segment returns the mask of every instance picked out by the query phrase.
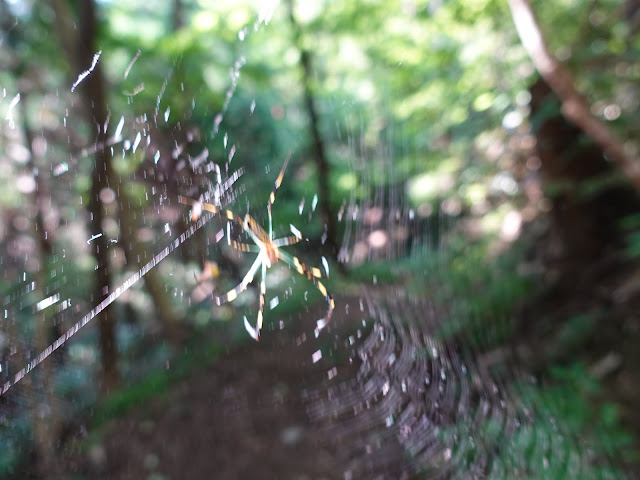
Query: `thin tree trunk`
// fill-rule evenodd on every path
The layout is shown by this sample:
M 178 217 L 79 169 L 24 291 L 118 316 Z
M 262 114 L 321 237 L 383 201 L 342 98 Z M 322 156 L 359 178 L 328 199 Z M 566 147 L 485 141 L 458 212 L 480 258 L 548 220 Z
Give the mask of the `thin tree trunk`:
M 33 443 L 36 454 L 36 469 L 44 479 L 50 472 L 55 459 L 56 450 L 62 426 L 61 411 L 59 403 L 54 391 L 53 357 L 49 357 L 34 374 L 29 376 L 22 392 L 29 391 L 29 394 L 21 394 L 28 401 L 33 433 Z M 32 234 L 37 246 L 37 254 L 40 264 L 35 283 L 38 296 L 43 299 L 47 294 L 46 286 L 49 272 L 47 265 L 53 250 L 50 233 L 45 228 L 44 213 L 50 200 L 46 186 L 36 160 L 36 152 L 33 148 L 34 140 L 27 115 L 27 100 L 28 92 L 22 90 L 19 104 L 22 129 L 26 146 L 30 153 L 26 168 L 34 174 L 35 185 L 27 210 L 34 213 L 33 229 Z M 52 309 L 44 309 L 34 314 L 34 335 L 32 347 L 39 352 L 47 348 L 53 322 Z M 18 82 L 28 76 L 25 60 L 17 56 L 11 60 L 13 78 Z M 11 18 L 5 2 L 0 1 L 0 15 L 5 15 L 0 22 L 8 24 Z M 14 326 L 20 323 L 13 320 L 6 323 L 8 330 L 7 337 L 13 339 L 18 336 Z M 8 371 L 17 371 L 21 366 L 15 365 L 15 355 L 9 355 L 7 362 L 9 366 Z M 3 28 L 7 33 L 10 29 Z
M 172 344 L 177 345 L 183 340 L 184 334 L 180 327 L 179 318 L 172 305 L 166 288 L 166 284 L 156 269 L 150 269 L 144 277 L 145 288 L 153 300 L 154 306 L 165 333 Z M 136 239 L 137 227 L 134 217 L 134 212 L 130 205 L 125 192 L 120 188 L 118 193 L 119 203 L 119 213 L 121 241 L 123 245 L 128 264 L 134 265 L 139 268 L 151 259 L 145 256 L 145 252 Z
M 311 54 L 304 47 L 302 43 L 302 34 L 294 15 L 293 0 L 289 0 L 288 3 L 290 20 L 294 35 L 294 43 L 300 52 L 300 64 L 303 74 L 304 103 L 309 119 L 313 143 L 313 155 L 318 172 L 319 204 L 326 230 L 326 242 L 336 255 L 338 251 L 337 233 L 335 217 L 332 212 L 330 198 L 329 177 L 330 169 L 326 154 L 325 146 L 320 132 L 319 119 L 314 101 L 312 89 L 312 75 L 313 77 Z
M 92 184 L 88 207 L 91 217 L 91 234 L 96 235 L 102 232 L 105 211 L 100 195 L 105 189 L 116 187 L 109 182 L 113 175 L 112 160 L 109 150 L 105 148 L 107 137 L 107 116 L 105 82 L 99 61 L 91 74 L 87 76 L 81 84 L 81 92 L 86 104 L 92 109 L 92 121 L 97 129 L 96 143 L 99 147 L 94 155 L 95 165 L 92 177 Z M 117 354 L 115 332 L 115 319 L 110 309 L 106 309 L 99 317 L 100 343 L 104 376 L 103 381 L 103 391 L 108 394 L 119 385 L 120 380 L 117 364 Z M 79 72 L 85 71 L 92 63 L 97 50 L 95 44 L 97 33 L 97 24 L 94 0 L 85 0 L 80 8 L 79 27 L 79 40 L 76 64 Z M 101 235 L 93 241 L 97 266 L 94 290 L 94 302 L 102 300 L 109 292 L 111 281 L 111 272 L 108 251 L 108 241 L 106 235 Z
M 554 58 L 549 52 L 544 38 L 530 5 L 527 0 L 508 0 L 514 22 L 522 43 L 539 73 L 554 91 L 561 101 L 563 115 L 572 123 L 578 127 L 597 143 L 610 160 L 614 162 L 630 180 L 636 189 L 640 189 L 640 162 L 626 153 L 623 147 L 623 143 L 609 127 L 593 115 L 584 97 L 576 90 L 574 81 L 568 69 Z
M 86 104 L 92 107 L 92 116 L 90 120 L 98 127 L 97 147 L 95 155 L 96 167 L 94 172 L 89 210 L 92 216 L 92 235 L 100 233 L 104 210 L 101 203 L 99 194 L 105 188 L 110 188 L 116 192 L 119 201 L 118 216 L 120 227 L 121 241 L 129 264 L 139 267 L 146 262 L 144 251 L 137 242 L 137 227 L 134 212 L 122 187 L 122 180 L 112 167 L 110 151 L 106 147 L 108 115 L 106 105 L 106 91 L 104 77 L 99 61 L 79 85 Z M 172 343 L 180 343 L 182 336 L 179 327 L 178 316 L 170 301 L 164 282 L 160 276 L 159 271 L 152 269 L 144 277 L 146 288 L 152 298 L 160 321 L 167 335 Z M 83 72 L 90 66 L 97 51 L 95 47 L 95 35 L 97 31 L 95 5 L 93 0 L 82 3 L 80 18 L 80 49 L 75 55 L 76 60 L 72 63 L 78 72 Z M 101 322 L 101 350 L 105 360 L 111 362 L 117 360 L 114 348 L 113 323 L 108 316 L 106 321 Z M 107 238 L 103 235 L 95 239 L 96 259 L 104 250 L 104 258 L 98 261 L 101 266 L 107 259 Z M 104 293 L 93 301 L 100 300 L 108 293 L 108 278 L 101 278 L 100 289 Z M 73 48 L 72 40 L 62 32 L 61 39 L 66 48 Z M 107 386 L 118 379 L 111 374 L 118 372 L 105 370 L 109 374 Z M 70 23 L 61 19 L 61 28 L 69 27 Z M 63 0 L 56 0 L 56 4 L 63 4 L 60 8 L 67 8 Z M 108 268 L 104 268 L 105 275 L 109 276 Z M 115 370 L 115 363 L 110 366 Z
M 55 464 L 56 446 L 58 442 L 62 424 L 60 407 L 54 391 L 54 369 L 52 362 L 55 356 L 51 356 L 42 363 L 37 373 L 31 381 L 34 388 L 31 407 L 34 436 L 34 442 L 38 458 L 38 470 L 43 476 L 50 472 L 51 466 Z M 36 162 L 36 153 L 33 148 L 34 137 L 30 128 L 27 116 L 27 93 L 23 92 L 20 104 L 23 130 L 27 146 L 30 152 L 30 157 L 27 168 L 33 171 L 36 185 L 31 200 L 35 213 L 34 230 L 33 234 L 37 241 L 40 266 L 36 278 L 36 283 L 40 298 L 45 298 L 47 293 L 46 287 L 48 276 L 48 262 L 53 253 L 53 249 L 51 237 L 53 232 L 48 231 L 44 218 L 47 207 L 51 201 L 47 186 L 40 173 Z M 54 324 L 52 310 L 46 308 L 40 312 L 36 312 L 35 323 L 34 348 L 39 352 L 43 351 L 49 346 L 51 330 Z
M 94 56 L 97 52 L 95 45 L 97 26 L 95 7 L 93 0 L 86 0 L 80 3 L 78 21 L 74 22 L 68 2 L 64 0 L 54 0 L 53 5 L 55 10 L 59 36 L 63 47 L 75 72 L 85 72 L 95 63 L 93 70 L 78 84 L 78 89 L 85 103 L 90 109 L 90 124 L 96 128 L 94 166 L 89 201 L 87 207 L 90 217 L 90 234 L 97 237 L 91 242 L 96 263 L 92 301 L 96 303 L 103 299 L 109 292 L 111 280 L 108 251 L 108 241 L 105 235 L 96 235 L 102 232 L 105 211 L 100 196 L 101 192 L 110 187 L 109 180 L 113 177 L 110 152 L 104 147 L 107 137 L 106 131 L 107 115 L 104 80 L 101 70 L 100 62 L 94 62 Z M 117 364 L 117 357 L 115 331 L 115 321 L 109 309 L 105 309 L 97 317 L 100 335 L 100 346 L 103 373 L 102 386 L 103 393 L 108 393 L 116 388 L 120 380 Z
M 174 31 L 178 30 L 184 26 L 184 5 L 182 0 L 173 0 L 172 15 L 172 30 Z

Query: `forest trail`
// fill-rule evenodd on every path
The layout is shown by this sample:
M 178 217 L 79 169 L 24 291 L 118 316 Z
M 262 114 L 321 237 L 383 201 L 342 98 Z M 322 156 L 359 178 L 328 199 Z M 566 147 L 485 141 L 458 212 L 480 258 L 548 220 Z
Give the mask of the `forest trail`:
M 351 459 L 340 453 L 339 439 L 327 438 L 321 426 L 311 424 L 306 413 L 308 393 L 355 376 L 359 363 L 344 356 L 314 360 L 314 355 L 336 332 L 323 332 L 318 339 L 314 339 L 311 319 L 319 310 L 305 315 L 303 320 L 292 320 L 277 332 L 265 327 L 260 342 L 247 342 L 172 387 L 165 395 L 153 397 L 121 418 L 109 422 L 103 429 L 97 440 L 73 453 L 60 457 L 61 479 L 73 474 L 75 478 L 110 479 L 119 480 L 144 478 L 158 480 L 193 478 L 238 479 L 334 479 L 359 478 L 367 468 L 363 457 Z M 345 302 L 338 302 L 331 327 L 341 329 L 346 327 Z

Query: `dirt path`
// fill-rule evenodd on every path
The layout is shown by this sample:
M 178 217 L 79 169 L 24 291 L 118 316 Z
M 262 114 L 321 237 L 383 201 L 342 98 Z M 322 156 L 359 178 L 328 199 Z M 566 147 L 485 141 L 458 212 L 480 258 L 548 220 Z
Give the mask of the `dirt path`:
M 248 342 L 191 376 L 174 385 L 165 396 L 155 397 L 120 419 L 110 422 L 90 449 L 59 458 L 62 474 L 51 479 L 133 479 L 162 480 L 197 479 L 285 479 L 300 480 L 323 479 L 401 479 L 399 471 L 386 472 L 373 462 L 381 457 L 381 451 L 365 453 L 361 448 L 354 455 L 354 445 L 339 444 L 353 440 L 339 438 L 340 428 L 325 428 L 327 424 L 312 424 L 307 414 L 309 392 L 327 392 L 329 385 L 357 378 L 358 358 L 349 358 L 355 351 L 344 343 L 357 328 L 359 298 L 338 303 L 331 332 L 323 332 L 318 340 L 314 338 L 310 318 L 317 318 L 316 312 L 302 314 L 305 319 L 286 322 L 283 330 L 275 332 L 266 329 L 259 343 Z M 609 385 L 614 400 L 628 407 L 624 400 L 638 397 L 635 389 L 625 397 L 619 385 Z M 383 464 L 406 466 L 401 448 L 387 444 L 384 452 L 391 452 L 395 460 Z M 625 366 L 620 374 L 632 384 L 637 374 Z M 628 429 L 637 432 L 637 426 L 624 409 L 623 414 Z M 327 354 L 331 339 L 339 339 L 333 357 Z M 324 357 L 314 362 L 314 355 L 322 347 Z M 352 315 L 345 313 L 350 302 Z
M 342 365 L 331 359 L 324 358 L 314 363 L 312 358 L 321 341 L 325 342 L 333 336 L 325 331 L 318 340 L 314 338 L 310 327 L 306 333 L 301 330 L 265 331 L 260 343 L 248 342 L 238 350 L 221 358 L 213 365 L 175 385 L 165 397 L 152 399 L 123 418 L 110 423 L 99 440 L 87 452 L 75 454 L 63 461 L 67 469 L 82 478 L 103 479 L 148 479 L 152 480 L 185 479 L 329 479 L 362 478 L 350 474 L 354 467 L 348 458 L 341 458 L 338 445 L 322 433 L 322 429 L 309 423 L 304 400 L 305 392 L 328 384 L 329 370 L 339 373 L 333 382 L 343 380 L 354 374 L 357 367 L 346 358 L 341 359 Z M 341 325 L 344 321 L 336 311 L 335 323 Z

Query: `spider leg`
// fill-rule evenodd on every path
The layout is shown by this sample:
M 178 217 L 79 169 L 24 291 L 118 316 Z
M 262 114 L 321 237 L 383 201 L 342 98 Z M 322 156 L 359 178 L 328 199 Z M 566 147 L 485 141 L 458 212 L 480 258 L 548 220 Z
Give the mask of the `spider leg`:
M 233 220 L 242 225 L 242 220 L 231 211 L 227 209 L 222 209 L 212 204 L 198 201 L 179 195 L 178 198 L 178 202 L 192 207 L 192 220 L 196 221 L 203 210 L 216 214 L 223 212 L 225 216 L 228 220 Z
M 299 242 L 303 239 L 301 232 L 290 223 L 290 228 L 293 235 L 273 240 L 273 245 L 277 247 L 292 245 Z
M 231 233 L 230 222 L 227 222 L 227 236 L 228 244 L 238 251 L 245 252 L 256 252 L 260 251 L 259 246 L 245 243 L 236 241 L 231 238 Z M 244 225 L 242 225 L 242 226 L 244 230 Z
M 262 262 L 262 275 L 260 285 L 260 291 L 259 310 L 257 320 L 257 325 L 258 332 L 261 330 L 263 321 L 263 315 L 265 302 L 266 290 L 266 273 L 267 267 L 265 262 Z
M 221 209 L 212 204 L 198 201 L 179 195 L 178 198 L 178 202 L 187 205 L 204 210 L 208 211 L 215 214 L 220 213 Z
M 254 340 L 259 341 L 261 328 L 263 323 L 263 315 L 265 303 L 266 289 L 266 270 L 267 268 L 265 262 L 262 262 L 262 276 L 260 284 L 260 291 L 259 308 L 255 327 L 252 327 L 245 315 L 244 320 L 244 324 L 245 328 L 249 334 Z
M 258 269 L 261 265 L 263 261 L 263 257 L 260 253 L 252 265 L 248 272 L 240 283 L 234 288 L 225 294 L 221 296 L 217 296 L 212 294 L 212 296 L 217 305 L 219 305 L 233 301 L 239 294 L 246 290 L 248 286 L 253 280 Z
M 289 161 L 291 157 L 291 153 L 289 153 L 277 178 L 275 182 L 274 187 L 269 197 L 268 207 L 274 204 L 275 200 L 275 195 L 282 182 L 286 168 L 287 168 Z
M 280 259 L 284 260 L 287 264 L 296 270 L 301 275 L 309 277 L 322 278 L 322 272 L 319 268 L 313 267 L 309 267 L 305 264 L 300 261 L 296 256 L 291 255 L 286 252 L 280 250 L 279 253 Z
M 235 249 L 242 252 L 258 252 L 261 250 L 255 245 L 248 244 L 246 243 L 238 242 L 234 240 L 229 240 L 229 245 Z
M 282 238 L 274 239 L 273 244 L 276 247 L 280 247 L 292 245 L 299 242 L 301 240 L 297 237 L 292 235 L 290 236 L 284 237 Z
M 289 153 L 274 184 L 274 188 L 270 194 L 269 199 L 267 204 L 268 216 L 268 235 L 269 241 L 273 240 L 272 215 L 271 208 L 275 201 L 275 195 L 282 182 L 286 168 L 291 157 L 291 153 Z
M 268 238 L 268 234 L 262 228 L 248 213 L 243 221 L 242 219 L 239 223 L 252 240 L 260 250 L 264 249 L 266 244 L 270 243 L 270 238 Z M 240 219 L 236 219 L 237 222 Z
M 244 316 L 244 325 L 246 330 L 249 334 L 254 340 L 259 341 L 259 331 L 258 331 L 252 327 L 248 320 L 246 316 Z
M 326 315 L 324 318 L 317 320 L 317 326 L 315 330 L 316 337 L 318 336 L 320 331 L 329 324 L 335 307 L 335 302 L 331 294 L 327 290 L 323 283 L 316 279 L 321 277 L 323 275 L 319 269 L 314 267 L 310 268 L 299 260 L 297 257 L 290 255 L 285 252 L 279 251 L 280 259 L 296 270 L 300 274 L 308 278 L 325 298 L 328 304 L 328 310 Z

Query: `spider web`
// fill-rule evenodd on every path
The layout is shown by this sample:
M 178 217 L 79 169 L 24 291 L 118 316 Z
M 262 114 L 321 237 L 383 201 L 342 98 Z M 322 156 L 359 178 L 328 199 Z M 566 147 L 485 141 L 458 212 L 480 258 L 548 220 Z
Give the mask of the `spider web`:
M 45 95 L 45 112 L 55 118 L 58 126 L 36 138 L 31 154 L 19 122 L 28 114 L 19 108 L 27 101 L 17 86 L 5 87 L 1 103 L 3 142 L 13 159 L 7 178 L 19 179 L 10 189 L 24 198 L 37 194 L 34 172 L 45 165 L 57 188 L 48 194 L 57 208 L 48 212 L 61 240 L 47 260 L 51 278 L 37 277 L 44 267 L 33 253 L 37 250 L 31 231 L 33 208 L 26 199 L 3 211 L 3 318 L 0 332 L 3 424 L 7 445 L 17 450 L 23 434 L 18 427 L 27 407 L 45 407 L 66 396 L 77 395 L 88 406 L 97 399 L 88 380 L 97 368 L 96 329 L 91 320 L 105 308 L 116 308 L 122 318 L 118 337 L 123 349 L 150 348 L 146 359 L 122 362 L 128 378 L 138 378 L 173 358 L 166 344 L 148 345 L 161 331 L 140 282 L 152 269 L 161 272 L 174 308 L 226 340 L 244 334 L 238 311 L 255 313 L 258 294 L 252 287 L 232 304 L 222 309 L 205 300 L 220 285 L 233 286 L 249 261 L 230 254 L 224 239 L 229 235 L 244 241 L 238 224 L 227 230 L 224 221 L 209 212 L 195 212 L 177 201 L 179 195 L 265 220 L 267 197 L 284 158 L 259 162 L 250 154 L 243 155 L 243 141 L 226 131 L 228 122 L 250 122 L 256 108 L 274 109 L 274 105 L 257 105 L 253 99 L 244 110 L 234 104 L 246 105 L 236 94 L 250 60 L 241 54 L 219 67 L 227 72 L 222 103 L 217 111 L 205 110 L 209 130 L 203 133 L 190 118 L 201 114 L 199 86 L 186 85 L 179 79 L 181 59 L 172 60 L 156 89 L 139 67 L 146 55 L 139 51 L 130 56 L 119 73 L 132 113 L 109 118 L 107 146 L 116 160 L 138 156 L 131 192 L 105 192 L 104 203 L 135 202 L 140 216 L 138 238 L 144 245 L 140 268 L 127 265 L 119 242 L 116 215 L 112 213 L 102 232 L 87 232 L 84 217 L 63 211 L 65 205 L 79 211 L 84 199 L 73 195 L 75 181 L 87 175 L 96 146 L 76 139 L 88 137 L 81 124 L 81 104 L 73 90 L 92 74 L 91 65 L 62 96 Z M 527 393 L 533 381 L 517 368 L 506 368 L 509 355 L 494 363 L 480 350 L 462 348 L 456 341 L 440 339 L 450 313 L 430 300 L 400 288 L 379 287 L 375 273 L 357 285 L 358 300 L 336 296 L 337 308 L 349 313 L 327 329 L 330 346 L 318 353 L 349 356 L 355 368 L 328 372 L 329 382 L 321 389 L 310 389 L 306 395 L 309 418 L 340 453 L 344 478 L 402 478 L 419 474 L 426 478 L 501 478 L 528 474 L 530 458 L 543 459 L 550 472 L 565 472 L 576 478 L 587 478 L 595 461 L 587 444 L 573 436 L 569 428 L 556 423 L 551 406 L 529 404 Z M 421 209 L 409 199 L 410 178 L 394 169 L 394 160 L 408 152 L 392 152 L 390 140 L 381 137 L 375 148 L 364 149 L 364 123 L 357 105 L 343 112 L 350 174 L 366 193 L 345 195 L 336 216 L 342 233 L 332 269 L 341 264 L 354 269 L 380 262 L 415 260 L 438 251 L 455 224 L 456 208 Z M 116 280 L 104 300 L 92 301 L 85 283 L 92 270 L 90 243 L 103 234 L 109 238 Z M 292 298 L 312 290 L 284 269 L 272 273 L 266 315 Z M 306 234 L 322 228 L 317 209 L 319 192 L 308 191 L 299 196 L 297 227 Z M 238 46 L 254 35 L 269 35 L 271 13 L 261 13 L 238 31 Z M 280 195 L 300 194 L 295 185 L 306 173 L 294 169 L 286 174 Z M 157 100 L 153 111 L 137 111 L 138 88 L 151 91 Z M 165 101 L 167 89 L 185 89 L 185 105 L 172 105 Z M 64 393 L 56 394 L 42 386 L 42 375 L 54 375 Z M 44 349 L 35 320 L 51 322 Z M 277 237 L 287 230 L 278 221 L 277 201 L 274 210 Z M 322 242 L 308 246 L 307 252 L 322 251 Z M 95 62 L 113 52 L 96 52 Z M 41 374 L 41 363 L 47 359 L 52 363 Z M 265 334 L 282 326 L 272 322 Z M 293 151 L 297 142 L 286 140 Z
M 152 210 L 153 217 L 139 233 L 150 235 L 153 229 L 163 232 L 146 251 L 144 259 L 138 259 L 141 265 L 137 270 L 122 269 L 120 281 L 103 300 L 93 305 L 56 291 L 45 298 L 37 297 L 38 292 L 50 285 L 41 285 L 28 273 L 40 265 L 22 265 L 23 272 L 21 281 L 12 281 L 12 292 L 6 298 L 5 321 L 15 317 L 20 310 L 38 312 L 48 309 L 53 310 L 58 317 L 71 319 L 84 310 L 88 312 L 68 327 L 69 321 L 54 320 L 55 328 L 63 333 L 36 355 L 28 341 L 9 337 L 12 362 L 25 365 L 10 376 L 5 363 L 3 371 L 6 377 L 1 390 L 2 395 L 62 346 L 101 312 L 118 300 L 164 260 L 169 257 L 212 219 L 211 213 L 195 218 L 191 225 L 177 222 L 178 211 L 178 195 L 183 194 L 221 207 L 232 201 L 240 190 L 233 189 L 234 183 L 242 176 L 243 168 L 234 170 L 229 167 L 236 146 L 230 145 L 230 152 L 222 173 L 218 165 L 211 161 L 207 148 L 195 145 L 196 151 L 191 155 L 186 151 L 197 135 L 195 131 L 183 130 L 180 122 L 170 122 L 171 105 L 164 104 L 163 95 L 172 78 L 171 70 L 165 77 L 157 96 L 156 108 L 153 112 L 143 113 L 133 118 L 120 117 L 117 124 L 105 126 L 109 135 L 104 145 L 87 146 L 61 163 L 52 162 L 51 171 L 56 181 L 66 184 L 72 183 L 70 172 L 82 170 L 82 165 L 97 149 L 110 148 L 117 160 L 117 156 L 139 155 L 138 171 L 133 172 L 133 179 L 140 181 L 144 189 L 145 202 L 141 202 L 140 213 L 144 216 L 144 208 Z M 217 140 L 219 129 L 234 93 L 244 60 L 240 58 L 229 68 L 229 85 L 221 111 L 215 115 L 209 141 Z M 9 140 L 9 149 L 21 148 L 24 141 L 15 125 L 14 112 L 21 100 L 21 93 L 16 91 L 6 109 L 6 134 Z M 87 232 L 86 246 L 101 236 L 108 236 L 116 258 L 123 253 L 118 248 L 119 239 L 106 229 L 102 232 Z M 52 255 L 54 277 L 58 268 L 63 274 L 68 250 L 76 249 L 78 245 L 67 245 Z M 71 89 L 71 93 L 91 74 L 102 52 L 97 52 L 89 69 L 79 74 Z M 28 175 L 35 173 L 38 167 L 28 164 L 34 171 L 15 175 L 25 184 L 17 190 L 30 192 L 38 186 L 31 184 Z M 117 202 L 116 192 L 109 190 L 100 194 L 106 204 Z M 60 237 L 76 234 L 79 226 L 74 223 L 61 230 Z M 140 51 L 132 59 L 123 74 L 125 80 L 139 58 Z M 172 129 L 170 141 L 159 138 L 167 128 Z M 64 285 L 73 280 L 64 275 L 62 280 L 54 285 Z M 9 257 L 19 265 L 21 252 L 15 255 Z M 17 213 L 18 218 L 13 221 L 14 226 L 26 220 Z M 53 114 L 60 103 L 47 106 Z M 46 151 L 48 139 L 43 136 L 41 140 Z M 253 27 L 257 28 L 266 18 L 260 18 Z M 73 119 L 62 118 L 65 126 Z M 18 236 L 10 239 L 15 243 L 20 240 Z M 21 350 L 15 347 L 20 344 L 25 345 Z M 166 219 L 161 228 L 156 225 Z M 223 142 L 227 149 L 227 136 Z M 74 103 L 73 96 L 68 102 Z
M 137 316 L 136 311 L 154 311 L 142 287 L 151 272 L 162 270 L 161 275 L 175 280 L 166 282 L 165 289 L 173 307 L 184 315 L 198 300 L 192 296 L 195 286 L 191 276 L 202 267 L 200 258 L 213 256 L 219 237 L 209 224 L 214 215 L 206 212 L 189 222 L 185 207 L 177 202 L 179 194 L 224 207 L 242 193 L 244 187 L 236 184 L 243 175 L 242 165 L 232 163 L 236 146 L 221 127 L 231 103 L 245 60 L 241 55 L 219 68 L 226 78 L 223 103 L 215 114 L 210 115 L 210 130 L 203 134 L 189 119 L 197 105 L 197 94 L 192 92 L 190 109 L 167 102 L 166 89 L 187 88 L 174 78 L 181 68 L 180 59 L 171 60 L 160 84 L 156 85 L 136 69 L 146 60 L 140 50 L 117 72 L 124 101 L 131 105 L 131 112 L 109 118 L 105 145 L 91 144 L 91 137 L 83 129 L 82 112 L 77 90 L 103 59 L 102 52 L 96 52 L 93 61 L 60 96 L 44 91 L 39 114 L 49 116 L 52 125 L 34 135 L 28 124 L 27 94 L 8 81 L 2 92 L 2 132 L 8 178 L 18 178 L 14 185 L 4 184 L 6 193 L 20 199 L 3 210 L 2 246 L 3 282 L 3 317 L 0 333 L 0 359 L 4 460 L 10 463 L 19 457 L 30 432 L 20 427 L 34 411 L 52 412 L 54 408 L 69 408 L 63 395 L 72 395 L 81 400 L 78 406 L 94 404 L 97 392 L 85 387 L 98 363 L 94 317 L 109 307 L 125 320 L 118 325 L 117 337 L 121 350 L 134 352 L 154 337 L 161 327 L 152 317 Z M 87 178 L 93 154 L 104 147 L 111 150 L 117 169 L 134 180 L 125 193 L 108 189 L 101 192 L 101 200 L 110 211 L 102 232 L 87 231 L 84 218 L 71 211 L 81 211 L 85 200 L 74 184 Z M 87 287 L 92 278 L 92 242 L 103 236 L 108 237 L 109 254 L 114 283 L 103 300 L 91 300 Z M 143 247 L 138 261 L 127 265 L 113 208 L 127 202 L 139 217 L 137 239 Z M 44 211 L 43 226 L 55 232 L 56 241 L 45 262 L 52 277 L 46 278 L 39 273 L 45 266 L 35 243 L 33 203 L 40 203 L 38 195 L 48 195 L 50 204 Z M 135 357 L 123 363 L 123 376 L 137 378 L 169 361 L 173 354 L 164 344 L 150 345 L 150 355 L 140 360 Z M 269 21 L 267 10 L 238 32 L 240 43 Z M 156 101 L 153 110 L 141 111 L 136 106 L 136 97 L 150 90 Z M 215 164 L 206 145 L 220 144 L 224 160 Z M 41 187 L 49 182 L 56 186 L 48 192 Z M 134 167 L 116 163 L 131 159 Z M 67 422 L 75 415 L 75 408 L 66 415 Z M 49 388 L 55 383 L 62 395 Z M 36 322 L 46 322 L 44 329 Z
M 551 478 L 615 478 L 623 473 L 608 469 L 606 460 L 596 458 L 593 440 L 581 437 L 558 420 L 563 402 L 546 395 L 543 401 L 533 392 L 541 388 L 536 379 L 518 367 L 517 355 L 503 347 L 494 350 L 492 332 L 481 332 L 478 340 L 470 335 L 450 336 L 446 333 L 456 321 L 455 307 L 440 302 L 437 282 L 432 283 L 433 291 L 413 293 L 409 287 L 378 285 L 374 268 L 369 281 L 362 286 L 360 303 L 347 305 L 349 329 L 343 326 L 333 345 L 336 351 L 348 352 L 350 365 L 357 365 L 357 369 L 341 368 L 349 373 L 341 377 L 333 368 L 327 374 L 331 380 L 325 388 L 307 391 L 308 414 L 321 430 L 320 436 L 335 448 L 345 469 L 345 478 L 466 478 L 525 478 L 542 474 Z M 345 209 L 346 225 L 340 260 L 353 265 L 408 261 L 418 262 L 426 255 L 436 255 L 435 263 L 427 265 L 430 270 L 413 273 L 427 277 L 447 265 L 443 252 L 448 238 L 456 229 L 455 215 L 444 214 L 419 216 L 407 197 L 407 184 L 399 180 L 397 187 L 372 189 L 371 196 L 358 202 L 352 200 Z M 373 169 L 387 169 L 392 179 L 391 159 L 381 147 L 382 162 Z

